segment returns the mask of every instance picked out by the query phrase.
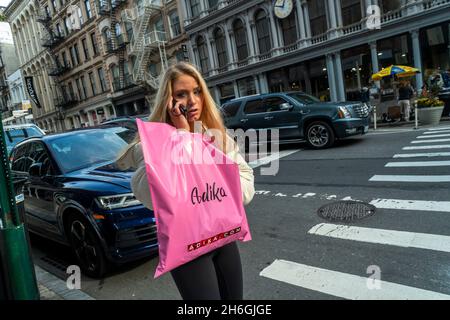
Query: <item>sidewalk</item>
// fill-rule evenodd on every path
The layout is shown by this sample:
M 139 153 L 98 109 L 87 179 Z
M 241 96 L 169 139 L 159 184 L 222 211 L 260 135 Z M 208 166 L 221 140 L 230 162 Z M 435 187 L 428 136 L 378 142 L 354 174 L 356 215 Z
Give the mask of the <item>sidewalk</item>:
M 52 274 L 35 265 L 35 269 L 40 295 L 40 300 L 97 300 L 80 290 L 71 290 L 67 288 L 66 282 L 58 278 Z
M 381 128 L 385 129 L 406 128 L 414 128 L 415 126 L 415 119 L 413 118 L 412 120 L 399 122 L 400 121 L 390 122 L 384 123 L 380 121 L 377 121 L 377 129 Z M 449 125 L 450 123 L 450 117 L 442 117 L 439 125 Z M 418 129 L 419 128 L 427 128 L 431 126 L 429 125 L 421 125 L 419 121 Z M 374 126 L 373 120 L 369 125 L 371 130 L 373 130 Z

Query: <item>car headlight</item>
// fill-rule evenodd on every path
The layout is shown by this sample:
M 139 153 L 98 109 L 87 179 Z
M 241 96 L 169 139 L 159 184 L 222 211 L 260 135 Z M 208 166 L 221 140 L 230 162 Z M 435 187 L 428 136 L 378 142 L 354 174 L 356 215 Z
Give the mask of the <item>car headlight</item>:
M 351 118 L 351 114 L 348 109 L 344 106 L 340 106 L 338 110 L 339 119 L 340 118 Z
M 137 205 L 141 204 L 141 202 L 135 198 L 134 194 L 132 193 L 129 193 L 125 194 L 121 194 L 109 196 L 105 196 L 99 197 L 97 198 L 97 202 L 101 208 L 106 209 L 113 210 L 111 209 L 123 208 Z

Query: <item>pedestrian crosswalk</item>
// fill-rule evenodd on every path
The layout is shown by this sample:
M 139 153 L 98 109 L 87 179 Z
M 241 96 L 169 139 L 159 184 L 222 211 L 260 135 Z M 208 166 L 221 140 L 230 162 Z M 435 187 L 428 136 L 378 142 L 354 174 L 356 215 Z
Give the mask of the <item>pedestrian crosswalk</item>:
M 289 261 L 277 259 L 261 271 L 260 276 L 303 288 L 346 299 L 433 299 L 441 299 L 450 300 L 450 295 L 412 286 L 379 280 L 377 290 L 373 290 L 373 282 L 370 276 L 364 276 L 321 268 L 320 266 L 301 264 L 301 261 Z M 422 144 L 418 146 L 406 146 L 401 149 L 405 152 L 393 155 L 393 159 L 401 159 L 401 161 L 390 161 L 384 166 L 391 174 L 376 174 L 369 178 L 370 183 L 390 182 L 410 186 L 416 184 L 426 184 L 450 189 L 450 145 L 438 144 L 450 139 L 435 139 L 450 136 L 450 127 L 430 129 L 421 136 L 416 137 L 412 144 Z M 433 234 L 417 230 L 413 232 L 406 230 L 385 229 L 379 228 L 327 223 L 321 223 L 311 227 L 308 231 L 308 235 L 325 239 L 339 239 L 345 241 L 351 241 L 357 245 L 370 244 L 385 247 L 400 247 L 409 250 L 417 249 L 444 255 L 448 258 L 450 251 L 450 231 L 446 234 Z M 440 201 L 421 199 L 375 199 L 369 203 L 377 208 L 387 211 L 403 212 L 410 211 L 420 213 L 450 213 L 450 196 Z M 418 152 L 409 150 L 425 150 L 427 149 L 444 149 L 443 152 Z M 430 161 L 429 157 L 440 157 L 438 161 Z M 421 223 L 425 217 L 421 215 L 419 219 Z

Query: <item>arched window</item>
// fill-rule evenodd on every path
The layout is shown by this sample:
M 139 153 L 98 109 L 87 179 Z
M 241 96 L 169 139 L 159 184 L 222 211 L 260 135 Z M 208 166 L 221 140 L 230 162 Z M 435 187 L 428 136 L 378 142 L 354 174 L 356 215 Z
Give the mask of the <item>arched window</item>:
M 271 48 L 271 43 L 270 38 L 269 27 L 270 23 L 265 12 L 263 10 L 259 10 L 255 16 L 255 22 L 257 34 L 259 49 L 259 53 L 262 54 L 269 52 Z
M 200 65 L 202 72 L 205 73 L 209 70 L 208 61 L 208 52 L 206 43 L 204 37 L 201 36 L 197 38 L 197 48 L 199 53 Z
M 244 26 L 244 25 L 240 19 L 237 19 L 233 24 L 233 28 L 235 39 L 236 44 L 238 61 L 240 61 L 244 60 L 248 57 L 247 38 L 246 32 Z
M 290 15 L 286 18 L 281 20 L 281 26 L 283 35 L 284 45 L 286 46 L 295 43 L 297 39 L 297 34 L 296 21 L 295 10 L 293 10 Z
M 218 28 L 214 33 L 214 38 L 215 40 L 218 59 L 219 68 L 223 68 L 224 67 L 228 64 L 228 60 L 226 52 L 226 43 L 224 34 L 222 30 L 223 29 Z
M 195 18 L 200 16 L 200 0 L 190 0 L 189 3 L 191 11 L 192 17 L 190 18 Z

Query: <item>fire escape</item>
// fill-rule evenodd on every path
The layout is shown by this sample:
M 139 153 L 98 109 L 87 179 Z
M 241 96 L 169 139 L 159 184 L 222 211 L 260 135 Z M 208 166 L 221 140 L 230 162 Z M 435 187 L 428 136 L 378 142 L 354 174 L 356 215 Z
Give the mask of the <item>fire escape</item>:
M 118 35 L 116 31 L 116 25 L 120 23 L 117 19 L 117 12 L 121 9 L 122 5 L 126 4 L 127 0 L 98 0 L 98 11 L 99 15 L 111 18 L 110 19 L 111 38 L 106 39 L 106 54 L 116 54 L 119 61 L 119 77 L 118 81 L 114 80 L 113 83 L 113 87 L 114 91 L 118 91 L 123 90 L 134 85 L 130 75 L 125 70 L 125 52 L 128 42 L 124 37 L 124 33 L 122 32 Z
M 142 0 L 139 4 L 132 9 L 127 9 L 122 12 L 122 19 L 132 23 L 133 29 L 133 34 L 128 49 L 128 55 L 135 57 L 132 74 L 133 80 L 137 85 L 148 86 L 153 90 L 157 90 L 159 86 L 160 77 L 150 72 L 148 67 L 151 57 L 158 54 L 161 64 L 161 75 L 168 66 L 165 45 L 165 33 L 160 31 L 149 31 L 150 18 L 155 14 L 160 14 L 163 6 L 161 0 Z
M 45 12 L 41 8 L 36 20 L 43 25 L 47 33 L 47 35 L 41 39 L 42 41 L 42 46 L 48 50 L 54 61 L 47 66 L 47 74 L 55 78 L 54 84 L 55 82 L 56 97 L 54 97 L 54 105 L 58 112 L 58 120 L 64 120 L 64 110 L 76 105 L 78 101 L 74 95 L 64 90 L 59 78 L 71 69 L 69 65 L 65 62 L 61 63 L 56 57 L 53 51 L 56 47 L 64 41 L 65 37 L 62 31 L 58 30 L 55 32 L 52 26 L 52 20 L 49 14 Z

